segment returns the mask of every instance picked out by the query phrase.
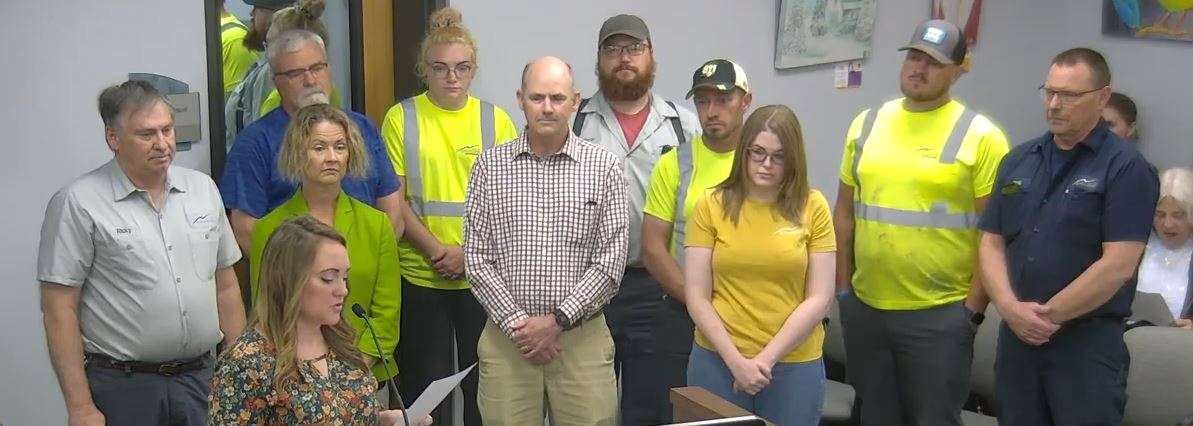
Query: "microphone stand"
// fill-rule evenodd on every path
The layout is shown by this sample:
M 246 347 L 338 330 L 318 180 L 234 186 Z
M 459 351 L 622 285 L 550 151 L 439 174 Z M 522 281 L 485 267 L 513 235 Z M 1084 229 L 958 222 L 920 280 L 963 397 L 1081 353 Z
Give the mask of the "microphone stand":
M 368 316 L 364 308 L 358 303 L 352 304 L 352 312 L 358 317 L 364 320 L 366 325 L 372 336 L 376 348 L 385 372 L 388 378 L 385 382 L 387 387 L 396 398 L 403 418 L 403 422 L 404 426 L 411 426 L 409 421 L 404 403 L 398 390 L 397 386 L 394 382 L 392 373 L 389 371 L 384 352 L 381 347 L 379 340 Z

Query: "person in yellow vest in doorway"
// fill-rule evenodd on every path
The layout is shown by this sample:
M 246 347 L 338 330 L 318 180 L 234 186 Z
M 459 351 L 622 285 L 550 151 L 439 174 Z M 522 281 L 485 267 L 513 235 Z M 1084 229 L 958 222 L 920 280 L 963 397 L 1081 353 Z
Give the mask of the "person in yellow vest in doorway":
M 260 57 L 260 52 L 250 48 L 243 42 L 249 30 L 237 17 L 228 12 L 224 6 L 224 0 L 215 0 L 220 11 L 220 27 L 223 85 L 225 96 L 235 88 L 243 78 L 245 74 Z
M 703 64 L 695 70 L 688 98 L 693 98 L 703 134 L 663 154 L 653 169 L 646 197 L 642 230 L 641 262 L 664 290 L 663 303 L 657 308 L 653 320 L 652 351 L 654 379 L 646 383 L 653 386 L 649 395 L 662 409 L 653 422 L 670 423 L 672 419 L 669 401 L 669 388 L 686 386 L 687 367 L 694 337 L 694 325 L 685 305 L 683 263 L 684 228 L 697 202 L 707 190 L 720 184 L 728 177 L 733 166 L 734 153 L 740 141 L 745 112 L 750 108 L 752 96 L 744 70 L 737 64 L 724 59 L 714 59 Z
M 861 111 L 847 130 L 834 218 L 838 243 L 837 280 L 847 355 L 846 370 L 860 400 L 862 425 L 903 424 L 961 425 L 960 413 L 967 396 L 974 333 L 988 302 L 980 284 L 977 268 L 977 220 L 992 190 L 999 162 L 1009 149 L 1006 135 L 991 120 L 951 98 L 950 89 L 964 73 L 967 47 L 959 29 L 945 20 L 922 22 L 914 32 L 901 68 L 900 85 L 904 97 Z
M 407 234 L 398 249 L 402 267 L 402 342 L 397 351 L 398 363 L 404 373 L 399 390 L 405 401 L 413 401 L 432 381 L 477 361 L 477 343 L 486 321 L 485 311 L 473 296 L 464 275 L 463 239 L 463 219 L 465 195 L 472 166 L 483 149 L 517 138 L 517 130 L 506 112 L 490 103 L 469 95 L 470 85 L 478 70 L 476 43 L 462 22 L 459 12 L 451 8 L 443 8 L 431 15 L 431 28 L 422 44 L 416 70 L 429 87 L 426 92 L 400 102 L 389 110 L 383 120 L 381 133 L 408 200 L 406 214 Z M 481 425 L 476 401 L 478 376 L 472 373 L 463 383 L 465 425 Z M 439 407 L 434 416 L 436 424 L 451 424 L 451 400 Z M 452 365 L 453 335 L 455 340 L 457 366 Z

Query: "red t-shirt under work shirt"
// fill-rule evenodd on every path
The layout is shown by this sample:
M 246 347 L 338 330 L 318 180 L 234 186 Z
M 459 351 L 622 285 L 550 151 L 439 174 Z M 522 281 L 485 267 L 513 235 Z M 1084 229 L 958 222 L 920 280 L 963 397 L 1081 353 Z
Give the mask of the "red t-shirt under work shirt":
M 627 147 L 632 148 L 647 119 L 650 109 L 649 103 L 638 112 L 633 114 L 624 114 L 614 110 L 612 111 L 617 119 L 622 130 L 627 143 Z

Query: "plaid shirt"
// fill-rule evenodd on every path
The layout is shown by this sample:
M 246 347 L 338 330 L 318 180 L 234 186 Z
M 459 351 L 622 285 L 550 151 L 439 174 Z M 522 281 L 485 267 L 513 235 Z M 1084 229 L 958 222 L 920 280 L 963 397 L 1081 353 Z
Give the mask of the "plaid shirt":
M 524 134 L 514 141 L 483 151 L 471 172 L 466 199 L 465 244 L 466 272 L 474 293 L 491 318 L 509 336 L 511 323 L 533 316 L 547 315 L 558 309 L 572 323 L 594 316 L 616 293 L 625 267 L 628 239 L 628 204 L 625 180 L 619 159 L 607 151 L 570 133 L 559 153 L 541 157 L 533 154 Z

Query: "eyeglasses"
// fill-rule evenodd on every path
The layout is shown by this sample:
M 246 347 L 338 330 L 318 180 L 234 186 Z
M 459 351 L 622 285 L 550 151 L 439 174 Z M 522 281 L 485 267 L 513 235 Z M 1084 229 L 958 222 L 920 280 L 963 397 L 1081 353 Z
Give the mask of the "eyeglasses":
M 608 57 L 619 57 L 623 54 L 628 54 L 631 56 L 638 56 L 643 54 L 648 46 L 644 43 L 638 42 L 627 45 L 616 45 L 612 44 L 601 46 L 600 51 L 601 54 Z
M 330 65 L 326 62 L 320 62 L 305 68 L 298 68 L 274 73 L 273 76 L 283 77 L 290 79 L 297 79 L 302 77 L 309 72 L 312 76 L 318 76 L 327 70 Z
M 1070 104 L 1077 101 L 1087 94 L 1102 90 L 1105 86 L 1089 90 L 1079 92 L 1061 91 L 1048 88 L 1043 85 L 1041 85 L 1038 89 L 1042 101 L 1049 102 L 1055 95 L 1062 104 Z
M 430 63 L 429 66 L 432 76 L 436 78 L 444 78 L 448 76 L 449 72 L 454 72 L 457 77 L 464 77 L 472 74 L 474 67 L 471 62 L 461 62 L 454 65 L 450 65 L 440 62 Z
M 769 157 L 771 165 L 780 166 L 784 165 L 784 157 L 783 153 L 769 153 L 766 149 L 756 146 L 752 146 L 746 150 L 751 161 L 758 164 L 764 164 Z
M 320 62 L 306 68 L 298 68 L 285 70 L 282 72 L 273 73 L 273 76 L 283 76 L 287 79 L 294 80 L 301 78 L 308 73 L 311 75 L 319 75 L 327 71 L 327 62 Z

